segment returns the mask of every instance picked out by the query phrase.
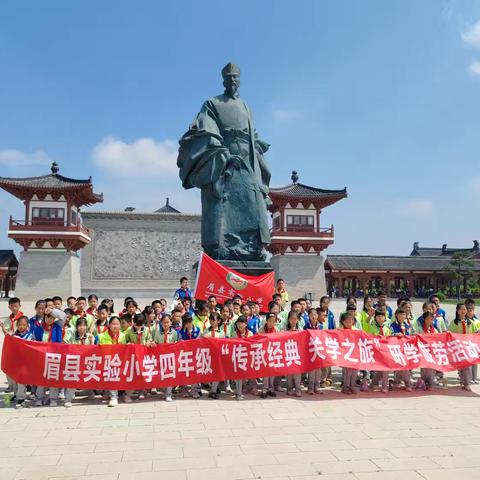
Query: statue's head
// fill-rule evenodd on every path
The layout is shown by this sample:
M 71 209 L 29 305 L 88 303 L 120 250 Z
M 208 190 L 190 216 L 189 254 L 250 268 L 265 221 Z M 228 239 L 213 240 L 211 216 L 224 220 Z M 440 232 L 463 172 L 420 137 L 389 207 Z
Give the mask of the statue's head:
M 225 88 L 225 92 L 228 96 L 232 97 L 236 96 L 238 89 L 240 85 L 240 69 L 233 63 L 229 62 L 222 70 L 223 84 Z

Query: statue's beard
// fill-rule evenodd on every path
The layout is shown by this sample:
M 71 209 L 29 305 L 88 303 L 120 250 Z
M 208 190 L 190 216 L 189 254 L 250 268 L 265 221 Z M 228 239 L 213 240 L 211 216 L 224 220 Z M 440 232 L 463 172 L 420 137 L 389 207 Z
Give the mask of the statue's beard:
M 236 85 L 228 85 L 226 88 L 226 94 L 231 97 L 233 97 L 237 94 L 238 88 L 238 86 Z

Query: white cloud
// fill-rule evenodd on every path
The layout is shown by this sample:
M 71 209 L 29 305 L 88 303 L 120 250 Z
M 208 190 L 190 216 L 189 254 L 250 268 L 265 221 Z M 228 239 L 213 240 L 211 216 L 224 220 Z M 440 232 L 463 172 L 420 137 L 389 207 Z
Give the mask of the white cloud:
M 469 71 L 472 76 L 480 76 L 480 61 L 476 60 L 474 60 L 469 66 Z
M 94 163 L 99 167 L 119 175 L 166 176 L 171 176 L 179 174 L 176 163 L 178 143 L 168 139 L 158 142 L 151 138 L 141 138 L 131 143 L 127 143 L 123 141 L 109 136 L 103 139 L 98 145 L 93 148 L 92 155 Z
M 281 123 L 285 123 L 293 121 L 301 118 L 303 116 L 300 112 L 293 110 L 278 109 L 273 111 L 273 117 L 275 121 Z
M 413 199 L 408 202 L 404 211 L 407 215 L 411 215 L 425 217 L 429 216 L 433 213 L 434 205 L 432 200 L 426 199 Z
M 480 19 L 476 23 L 468 27 L 461 35 L 464 43 L 473 48 L 480 49 Z
M 21 167 L 35 165 L 46 165 L 51 164 L 53 160 L 42 150 L 38 150 L 32 153 L 29 153 L 14 149 L 5 149 L 0 151 L 0 165 L 7 167 Z

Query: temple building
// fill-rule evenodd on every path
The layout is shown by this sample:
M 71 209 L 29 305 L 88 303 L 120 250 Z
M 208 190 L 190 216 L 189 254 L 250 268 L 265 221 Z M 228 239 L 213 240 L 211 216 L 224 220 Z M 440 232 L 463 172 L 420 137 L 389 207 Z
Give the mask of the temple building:
M 15 254 L 13 250 L 0 250 L 0 297 L 8 297 L 11 291 L 15 290 L 15 285 L 18 268 L 18 261 Z
M 321 254 L 326 248 L 334 243 L 334 225 L 324 227 L 321 221 L 323 209 L 347 197 L 346 188 L 339 190 L 329 190 L 313 187 L 300 183 L 298 173 L 294 170 L 291 177 L 292 183 L 282 187 L 272 187 L 269 194 L 271 201 L 269 209 L 272 215 L 271 243 L 267 249 L 272 253 L 271 263 L 277 278 L 287 279 L 289 292 L 292 298 L 305 296 L 317 299 L 326 293 L 324 258 Z
M 412 297 L 425 297 L 432 293 L 444 290 L 450 291 L 455 289 L 455 281 L 446 268 L 455 252 L 460 252 L 473 261 L 472 273 L 480 274 L 480 253 L 479 242 L 475 240 L 471 248 L 450 248 L 445 244 L 441 247 L 421 247 L 416 241 L 409 256 L 343 255 L 328 255 L 325 264 L 325 269 L 328 288 L 330 292 L 335 289 L 337 296 L 358 295 L 384 290 L 390 296 L 406 294 Z M 465 277 L 463 289 L 467 289 L 467 281 Z
M 51 167 L 51 173 L 42 176 L 23 178 L 12 178 L 0 177 L 0 187 L 24 202 L 25 208 L 24 218 L 18 220 L 10 217 L 8 236 L 23 247 L 20 257 L 18 274 L 16 283 L 15 294 L 25 300 L 34 300 L 51 295 L 67 296 L 80 294 L 80 259 L 77 252 L 91 242 L 89 229 L 83 225 L 80 212 L 80 207 L 104 201 L 103 196 L 93 192 L 92 178 L 81 180 L 69 178 L 59 174 L 59 165 L 54 162 Z

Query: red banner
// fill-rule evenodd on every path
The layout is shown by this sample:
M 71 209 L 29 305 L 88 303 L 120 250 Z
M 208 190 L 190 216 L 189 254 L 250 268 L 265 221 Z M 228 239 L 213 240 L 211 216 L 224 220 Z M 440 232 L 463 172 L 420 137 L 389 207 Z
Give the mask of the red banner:
M 196 279 L 194 298 L 202 300 L 207 300 L 210 295 L 215 295 L 219 301 L 221 303 L 237 294 L 241 296 L 243 301 L 254 301 L 259 303 L 261 311 L 263 312 L 268 310 L 268 304 L 271 299 L 274 289 L 274 271 L 258 276 L 250 276 L 241 274 L 222 265 L 214 260 L 204 253 L 202 253 L 199 261 Z
M 465 335 L 448 333 L 406 337 L 378 337 L 354 330 L 308 330 L 299 332 L 283 332 L 267 335 L 261 334 L 245 339 L 220 339 L 204 338 L 151 347 L 133 344 L 125 345 L 98 345 L 88 346 L 25 341 L 6 335 L 2 355 L 2 370 L 20 384 L 77 388 L 121 390 L 186 385 L 216 381 L 255 378 L 308 372 L 315 369 L 334 365 L 362 370 L 402 370 L 420 368 L 430 368 L 441 371 L 460 369 L 480 362 L 480 335 L 473 334 Z

